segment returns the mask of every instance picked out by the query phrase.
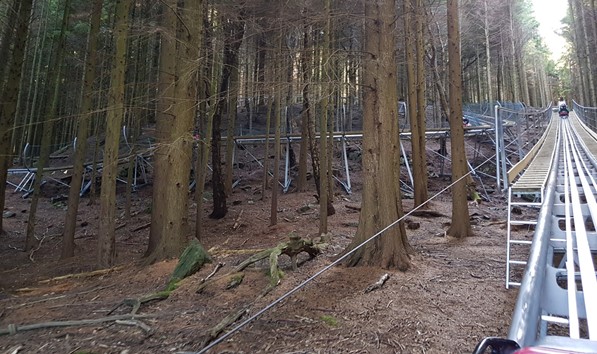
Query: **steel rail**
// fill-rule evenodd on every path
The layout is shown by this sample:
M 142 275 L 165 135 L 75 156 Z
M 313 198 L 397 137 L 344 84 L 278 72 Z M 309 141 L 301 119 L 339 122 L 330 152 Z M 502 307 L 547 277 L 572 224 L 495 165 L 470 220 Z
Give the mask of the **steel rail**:
M 570 214 L 571 204 L 570 199 L 570 186 L 569 179 L 565 178 L 564 181 L 565 224 L 566 232 L 566 255 L 567 259 L 566 264 L 567 276 L 569 324 L 570 330 L 569 328 L 570 337 L 576 339 L 580 338 L 579 322 L 576 297 L 575 295 L 577 290 L 575 278 L 574 250 L 574 244 L 572 234 L 572 224 Z M 564 163 L 564 176 L 567 176 L 569 172 L 569 167 L 567 163 Z M 565 147 L 565 155 L 569 156 L 569 148 L 567 144 Z
M 595 277 L 595 268 L 587 235 L 584 216 L 581 207 L 580 193 L 576 183 L 571 183 L 571 191 L 573 212 L 577 251 L 585 305 L 589 336 L 590 340 L 597 340 L 597 318 L 593 314 L 597 315 L 597 277 Z M 574 158 L 575 166 L 572 165 L 572 159 L 568 159 L 569 171 L 569 180 L 574 180 L 578 177 L 580 180 L 584 197 L 592 218 L 592 220 L 597 220 L 597 202 L 593 193 L 594 187 L 594 180 L 590 184 L 587 175 L 590 175 L 590 169 L 580 157 L 581 147 L 578 146 L 576 141 L 572 140 L 571 136 L 573 132 L 569 122 L 564 125 L 572 150 L 572 154 Z M 572 167 L 576 167 L 577 176 L 573 175 Z

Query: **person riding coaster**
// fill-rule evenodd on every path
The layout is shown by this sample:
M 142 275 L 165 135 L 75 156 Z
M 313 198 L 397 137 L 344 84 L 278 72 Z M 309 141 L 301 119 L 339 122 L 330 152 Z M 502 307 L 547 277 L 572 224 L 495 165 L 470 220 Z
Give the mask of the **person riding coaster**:
M 563 118 L 567 118 L 569 114 L 569 110 L 568 110 L 566 105 L 564 104 L 559 107 L 559 116 Z
M 559 100 L 558 104 L 558 108 L 559 116 L 563 118 L 567 118 L 569 114 L 569 110 L 568 110 L 566 102 L 563 97 L 560 97 Z

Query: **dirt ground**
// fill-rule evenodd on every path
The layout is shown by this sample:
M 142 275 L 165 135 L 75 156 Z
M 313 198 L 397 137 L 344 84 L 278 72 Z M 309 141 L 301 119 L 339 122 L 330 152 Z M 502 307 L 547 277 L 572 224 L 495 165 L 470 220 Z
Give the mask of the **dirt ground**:
M 408 222 L 421 224 L 419 228 L 408 231 L 409 240 L 416 250 L 411 269 L 405 272 L 364 267 L 348 268 L 337 266 L 328 270 L 213 348 L 209 353 L 470 353 L 478 341 L 486 336 L 506 336 L 517 291 L 504 289 L 506 200 L 498 193 L 488 194 L 490 200 L 469 207 L 475 236 L 459 241 L 445 236 L 450 221 L 451 203 L 449 194 L 443 193 L 432 202 L 431 209 L 441 215 L 434 217 L 408 217 Z M 114 320 L 95 324 L 21 331 L 11 335 L 0 335 L 0 353 L 169 353 L 199 351 L 208 332 L 228 315 L 247 307 L 247 312 L 231 328 L 272 303 L 331 263 L 350 241 L 356 230 L 359 213 L 353 208 L 360 205 L 360 170 L 357 163 L 353 168 L 353 194 L 347 195 L 338 186 L 334 203 L 337 213 L 329 219 L 331 241 L 323 253 L 313 259 L 301 257 L 299 269 L 293 272 L 288 257 L 280 257 L 280 265 L 284 273 L 281 283 L 264 297 L 258 296 L 268 284 L 268 262 L 260 262 L 248 268 L 241 284 L 229 290 L 225 281 L 216 281 L 197 294 L 201 281 L 220 263 L 224 264 L 217 277 L 253 254 L 287 240 L 290 234 L 317 240 L 318 210 L 313 192 L 283 194 L 279 201 L 278 226 L 269 226 L 270 192 L 261 200 L 259 174 L 249 169 L 229 200 L 229 214 L 221 221 L 208 220 L 210 201 L 204 210 L 207 235 L 201 242 L 213 257 L 213 262 L 182 282 L 167 300 L 145 303 L 138 312 L 146 316 L 135 322 Z M 146 248 L 151 204 L 151 187 L 147 185 L 134 194 L 131 220 L 119 219 L 117 233 L 118 267 L 95 275 L 95 243 L 98 227 L 99 204 L 89 205 L 89 198 L 82 198 L 76 236 L 77 256 L 69 261 L 59 260 L 61 231 L 66 208 L 64 202 L 51 203 L 49 198 L 67 190 L 48 187 L 39 208 L 37 234 L 42 241 L 40 247 L 29 254 L 22 251 L 30 201 L 11 191 L 7 192 L 7 210 L 15 215 L 4 220 L 7 235 L 0 237 L 0 331 L 7 330 L 12 323 L 18 326 L 57 321 L 81 320 L 126 314 L 131 308 L 123 305 L 110 313 L 122 301 L 162 290 L 176 264 L 176 259 L 144 266 L 142 256 Z M 430 195 L 446 186 L 450 177 L 439 176 L 438 161 L 430 158 Z M 379 289 L 369 292 L 364 290 L 387 273 L 390 279 Z M 404 199 L 405 210 L 411 210 L 412 201 Z M 191 209 L 192 221 L 196 212 L 194 204 Z

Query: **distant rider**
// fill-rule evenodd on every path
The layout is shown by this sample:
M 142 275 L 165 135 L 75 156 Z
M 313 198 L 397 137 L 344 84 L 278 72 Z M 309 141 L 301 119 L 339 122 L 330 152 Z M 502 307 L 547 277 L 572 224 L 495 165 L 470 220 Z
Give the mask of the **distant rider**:
M 567 108 L 567 106 L 566 102 L 563 97 L 560 97 L 559 100 L 558 105 L 558 109 L 560 110 L 563 108 L 561 107 Z
M 560 97 L 559 100 L 558 104 L 558 108 L 559 116 L 563 117 L 567 117 L 569 113 L 566 102 L 563 97 Z

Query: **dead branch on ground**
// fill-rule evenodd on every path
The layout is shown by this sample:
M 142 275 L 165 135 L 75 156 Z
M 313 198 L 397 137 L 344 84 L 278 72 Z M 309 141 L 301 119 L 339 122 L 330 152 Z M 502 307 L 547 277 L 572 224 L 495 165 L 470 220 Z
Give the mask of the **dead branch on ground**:
M 63 280 L 73 278 L 84 278 L 107 274 L 111 272 L 123 269 L 125 266 L 116 267 L 81 273 L 69 274 L 48 279 L 40 281 L 38 283 L 49 283 L 53 281 Z
M 11 335 L 21 332 L 38 329 L 62 327 L 68 327 L 73 326 L 80 327 L 86 325 L 96 324 L 106 322 L 110 322 L 120 320 L 133 320 L 143 318 L 147 318 L 158 317 L 155 315 L 134 315 L 128 314 L 126 315 L 121 315 L 111 316 L 94 319 L 58 321 L 47 322 L 20 326 L 13 324 L 9 324 L 6 329 L 0 329 L 0 335 L 12 334 Z
M 367 293 L 368 293 L 374 290 L 381 288 L 389 278 L 389 274 L 385 273 L 378 281 L 371 285 L 366 288 L 364 292 Z
M 218 270 L 222 268 L 225 264 L 221 262 L 220 262 L 214 267 L 213 271 L 206 277 L 207 278 L 201 279 L 200 283 L 203 283 L 211 278 L 216 274 Z

